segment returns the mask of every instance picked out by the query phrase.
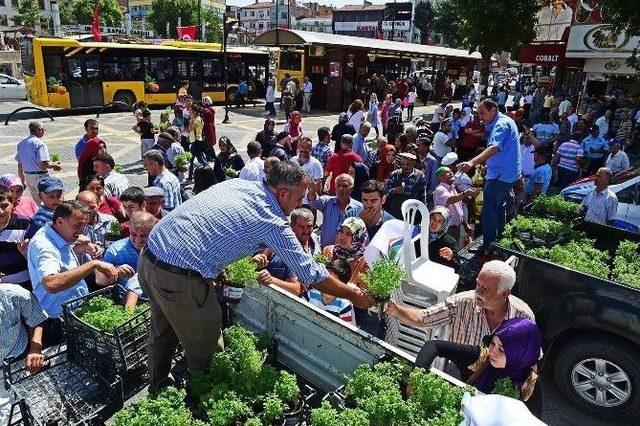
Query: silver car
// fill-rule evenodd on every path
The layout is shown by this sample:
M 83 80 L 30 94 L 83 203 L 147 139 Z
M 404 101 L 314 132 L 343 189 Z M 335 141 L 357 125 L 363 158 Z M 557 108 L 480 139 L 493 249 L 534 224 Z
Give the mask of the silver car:
M 5 74 L 0 74 L 0 100 L 17 99 L 26 99 L 26 90 L 24 82 L 15 78 Z

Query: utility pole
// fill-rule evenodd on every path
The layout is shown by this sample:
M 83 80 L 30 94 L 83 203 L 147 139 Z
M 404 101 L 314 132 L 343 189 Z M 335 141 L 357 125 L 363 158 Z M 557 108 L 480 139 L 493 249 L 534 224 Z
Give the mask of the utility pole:
M 396 8 L 396 0 L 394 0 L 393 4 L 392 17 L 392 28 L 390 40 L 394 40 L 395 36 L 395 26 Z
M 201 14 L 202 8 L 202 0 L 198 0 L 198 8 L 197 15 L 198 23 L 198 27 L 200 34 L 200 38 L 199 36 L 200 41 L 204 41 L 204 35 L 202 29 L 203 29 L 202 22 L 202 18 Z
M 279 46 L 279 2 L 282 0 L 275 0 L 276 6 L 276 26 L 275 24 L 276 30 L 276 46 Z

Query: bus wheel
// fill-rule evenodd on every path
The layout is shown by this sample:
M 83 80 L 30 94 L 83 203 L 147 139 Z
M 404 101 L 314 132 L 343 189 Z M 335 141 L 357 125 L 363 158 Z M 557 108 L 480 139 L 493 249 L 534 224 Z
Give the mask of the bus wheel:
M 136 101 L 136 97 L 135 96 L 132 92 L 128 91 L 118 91 L 114 96 L 113 100 L 114 102 L 119 101 L 117 102 L 122 102 L 129 106 L 129 109 L 131 109 Z

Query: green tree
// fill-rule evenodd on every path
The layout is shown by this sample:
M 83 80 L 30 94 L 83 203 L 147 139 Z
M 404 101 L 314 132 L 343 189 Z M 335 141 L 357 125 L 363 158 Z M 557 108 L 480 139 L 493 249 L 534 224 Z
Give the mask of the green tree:
M 169 38 L 177 38 L 178 17 L 181 17 L 181 26 L 197 25 L 197 2 L 192 0 L 153 0 L 150 13 L 146 18 L 155 32 L 160 35 L 165 36 L 167 23 L 169 23 Z
M 68 0 L 59 3 L 60 19 L 62 25 L 73 25 L 77 22 L 74 16 L 74 12 L 72 1 Z
M 624 32 L 629 36 L 635 36 L 640 35 L 640 14 L 637 12 L 638 8 L 638 4 L 637 0 L 608 0 L 603 3 L 603 18 L 604 22 L 611 24 L 615 32 Z M 636 69 L 640 73 L 640 42 L 634 49 L 632 57 L 627 60 L 628 64 Z
M 117 0 L 89 0 L 73 0 L 71 6 L 76 23 L 88 25 L 92 23 L 93 19 L 93 13 L 96 2 L 100 8 L 100 26 L 119 27 L 122 25 L 124 16 L 118 4 Z
M 442 37 L 444 44 L 451 46 L 461 47 L 464 43 L 462 38 L 459 33 L 459 24 L 461 18 L 448 2 L 438 2 L 433 9 L 433 20 L 432 27 L 434 32 L 440 34 Z
M 16 25 L 21 25 L 29 27 L 34 27 L 41 22 L 41 11 L 37 0 L 22 0 L 18 7 L 17 14 L 14 15 L 12 19 Z
M 442 19 L 441 13 L 452 14 L 455 18 L 450 26 L 438 26 L 437 31 L 441 32 L 446 40 L 454 42 L 449 44 L 461 46 L 473 51 L 478 50 L 482 56 L 481 73 L 481 84 L 487 85 L 491 61 L 491 54 L 503 51 L 510 51 L 513 46 L 529 43 L 535 39 L 535 26 L 537 22 L 537 13 L 540 8 L 539 0 L 497 1 L 493 0 L 446 0 L 438 4 L 434 11 L 435 16 L 434 25 Z M 447 15 L 447 20 L 452 18 Z
M 222 39 L 222 20 L 217 14 L 212 11 L 208 10 L 202 10 L 202 19 L 206 26 L 205 30 L 205 34 L 206 42 L 215 43 L 220 43 Z
M 426 1 L 425 2 L 421 2 L 416 5 L 414 21 L 416 28 L 420 30 L 420 41 L 423 45 L 427 40 L 432 32 L 433 28 L 433 9 L 430 2 Z

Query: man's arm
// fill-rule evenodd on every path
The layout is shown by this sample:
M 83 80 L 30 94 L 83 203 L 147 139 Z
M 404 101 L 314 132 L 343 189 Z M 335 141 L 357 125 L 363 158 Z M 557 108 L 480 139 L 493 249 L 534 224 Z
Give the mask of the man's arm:
M 60 164 L 56 162 L 52 162 L 47 160 L 48 161 L 40 161 L 38 162 L 38 166 L 42 169 L 52 169 L 56 171 L 62 170 Z
M 328 277 L 319 282 L 314 285 L 314 288 L 324 293 L 340 298 L 344 298 L 350 300 L 356 306 L 362 308 L 368 308 L 373 306 L 374 302 L 372 298 L 364 293 L 361 289 L 356 286 L 350 286 L 343 283 L 330 274 Z
M 18 175 L 23 183 L 27 183 L 26 182 L 24 171 L 22 166 L 21 163 L 18 163 Z M 25 186 L 26 188 L 26 185 Z
M 118 275 L 117 269 L 111 264 L 98 260 L 94 259 L 70 270 L 53 274 L 43 277 L 42 282 L 43 285 L 48 292 L 54 294 L 72 287 L 87 276 L 94 270 L 106 274 L 111 283 L 116 280 Z
M 467 162 L 463 163 L 460 163 L 459 167 L 463 172 L 467 172 L 470 169 L 479 164 L 484 164 L 490 158 L 497 153 L 499 149 L 497 145 L 490 145 L 481 153 Z
M 29 329 L 29 334 L 30 336 L 28 353 L 26 359 L 26 370 L 33 374 L 39 371 L 43 364 L 44 358 L 42 351 L 42 343 L 43 327 L 40 325 Z

